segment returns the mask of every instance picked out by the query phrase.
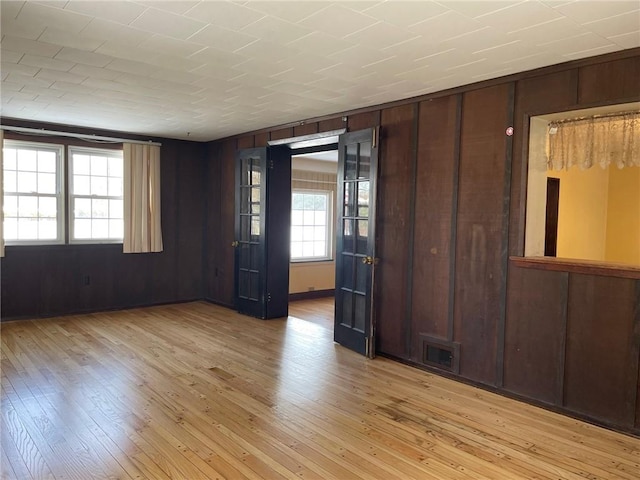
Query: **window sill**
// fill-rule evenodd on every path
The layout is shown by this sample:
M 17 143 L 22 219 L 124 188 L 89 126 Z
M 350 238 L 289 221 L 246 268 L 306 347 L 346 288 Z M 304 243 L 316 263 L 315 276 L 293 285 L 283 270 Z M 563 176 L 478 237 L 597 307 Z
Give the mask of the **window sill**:
M 291 260 L 290 263 L 293 266 L 309 266 L 310 263 L 314 266 L 330 265 L 334 263 L 333 259 L 324 258 L 322 259 L 301 259 Z
M 530 268 L 542 270 L 556 271 L 583 274 L 636 279 L 640 279 L 640 266 L 596 261 L 549 257 L 524 257 L 512 256 L 509 261 L 514 265 L 521 268 Z

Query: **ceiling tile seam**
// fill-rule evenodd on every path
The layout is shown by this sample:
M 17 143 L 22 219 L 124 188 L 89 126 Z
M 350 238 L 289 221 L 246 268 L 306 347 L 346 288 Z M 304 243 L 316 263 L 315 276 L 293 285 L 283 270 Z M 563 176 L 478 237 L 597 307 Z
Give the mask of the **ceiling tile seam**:
M 596 23 L 616 18 L 617 17 L 626 16 L 630 14 L 635 13 L 638 15 L 638 22 L 640 27 L 640 8 L 638 9 L 637 9 L 615 15 L 608 17 L 601 18 L 587 22 L 586 22 L 581 25 L 588 26 L 595 23 Z
M 527 3 L 528 0 L 524 0 L 517 3 L 511 3 L 502 8 L 497 9 L 486 13 L 481 14 L 475 17 L 469 17 L 477 20 L 487 16 L 494 15 L 495 13 L 510 9 L 522 4 Z M 546 5 L 539 2 L 537 3 L 541 5 L 542 5 L 552 10 L 551 8 Z

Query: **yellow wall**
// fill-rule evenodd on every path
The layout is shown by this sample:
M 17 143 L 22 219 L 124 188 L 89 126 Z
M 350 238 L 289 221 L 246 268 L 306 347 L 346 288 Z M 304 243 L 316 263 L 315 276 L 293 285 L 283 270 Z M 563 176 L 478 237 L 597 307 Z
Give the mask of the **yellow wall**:
M 612 262 L 640 265 L 640 167 L 627 167 L 620 169 L 612 165 L 609 169 L 609 187 L 607 225 L 607 239 L 605 260 Z
M 557 256 L 563 258 L 581 259 L 640 265 L 640 167 L 627 167 L 620 169 L 614 166 L 605 169 L 595 166 L 584 171 L 574 166 L 568 171 L 548 171 L 548 177 L 560 178 L 560 188 Z
M 584 259 L 604 261 L 606 245 L 608 188 L 609 175 L 607 171 L 595 166 L 584 171 L 573 166 L 569 171 L 549 172 L 549 177 L 560 178 L 560 189 L 558 229 L 557 257 L 565 258 Z
M 290 272 L 289 293 L 299 293 L 303 292 L 335 289 L 335 261 L 327 261 L 325 262 L 296 262 L 290 264 Z M 308 190 L 317 190 L 332 191 L 334 195 L 333 208 L 334 206 L 333 219 L 335 224 L 336 212 L 335 194 L 337 187 L 337 176 L 335 172 L 338 164 L 332 164 L 333 173 L 329 173 L 324 165 L 330 162 L 316 162 L 322 164 L 313 170 L 298 170 L 294 162 L 292 174 L 292 188 L 296 188 Z M 307 160 L 305 167 L 313 168 L 312 162 Z M 334 236 L 334 259 L 335 257 L 335 234 Z

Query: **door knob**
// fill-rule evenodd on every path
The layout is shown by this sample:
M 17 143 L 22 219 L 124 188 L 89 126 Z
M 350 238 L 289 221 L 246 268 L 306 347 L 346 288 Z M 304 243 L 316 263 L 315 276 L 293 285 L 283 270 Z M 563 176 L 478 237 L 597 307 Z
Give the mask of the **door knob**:
M 362 257 L 362 263 L 364 264 L 371 265 L 374 263 L 374 259 L 370 256 L 365 256 L 367 257 Z
M 234 248 L 239 246 L 239 242 L 237 241 L 233 241 L 231 244 L 232 248 L 233 246 Z

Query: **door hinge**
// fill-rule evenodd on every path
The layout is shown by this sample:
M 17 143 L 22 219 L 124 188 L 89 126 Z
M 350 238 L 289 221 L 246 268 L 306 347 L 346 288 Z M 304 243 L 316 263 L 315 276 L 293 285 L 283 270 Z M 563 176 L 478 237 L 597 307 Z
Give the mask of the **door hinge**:
M 372 142 L 372 148 L 376 148 L 377 147 L 377 143 L 378 129 L 376 128 L 373 129 Z
M 365 337 L 365 356 L 368 357 L 369 357 L 370 347 L 370 339 L 369 337 Z
M 274 169 L 274 162 L 273 160 L 269 160 L 269 161 L 268 165 L 269 169 Z
M 270 302 L 272 300 L 271 295 L 271 293 L 267 293 L 267 302 Z

